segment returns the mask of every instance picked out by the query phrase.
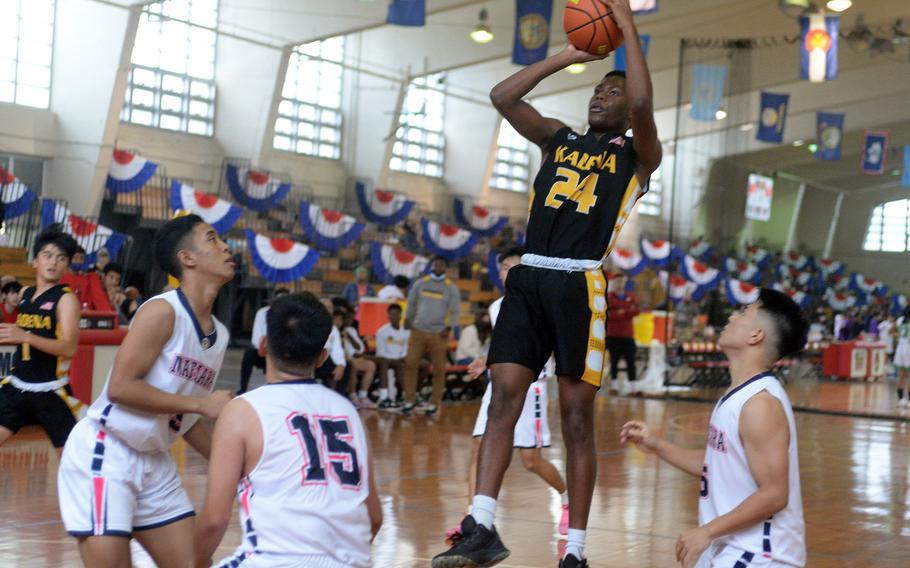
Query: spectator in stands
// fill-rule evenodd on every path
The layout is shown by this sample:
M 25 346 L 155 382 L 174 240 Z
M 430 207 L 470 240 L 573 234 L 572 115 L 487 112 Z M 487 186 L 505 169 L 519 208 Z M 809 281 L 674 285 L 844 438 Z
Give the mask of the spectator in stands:
M 393 278 L 393 283 L 386 286 L 379 290 L 378 297 L 380 300 L 391 301 L 401 301 L 406 299 L 410 283 L 410 279 L 407 277 L 402 275 L 398 275 Z
M 840 312 L 834 316 L 833 333 L 834 340 L 842 341 L 844 336 L 844 330 L 849 327 L 849 319 L 846 313 Z
M 376 404 L 369 399 L 368 392 L 376 373 L 376 362 L 366 355 L 366 346 L 358 331 L 354 326 L 353 313 L 346 311 L 337 308 L 333 315 L 335 326 L 339 329 L 346 358 L 351 374 L 347 393 L 355 405 L 362 409 L 371 409 L 376 408 Z M 358 376 L 360 376 L 358 391 Z
M 110 253 L 106 248 L 102 247 L 96 255 L 96 260 L 94 270 L 100 273 L 103 273 L 105 268 L 110 261 Z
M 884 344 L 887 362 L 887 368 L 886 375 L 890 376 L 893 371 L 892 361 L 895 349 L 896 325 L 895 317 L 891 313 L 886 313 L 883 318 L 878 327 L 879 333 L 878 342 Z
M 322 381 L 324 385 L 335 390 L 341 385 L 346 371 L 347 364 L 341 339 L 340 333 L 337 327 L 333 325 L 326 343 L 325 348 L 328 352 L 329 356 L 323 364 L 323 365 L 316 369 L 316 377 Z M 329 313 L 334 313 L 336 308 L 332 299 L 325 297 L 321 301 Z
M 489 314 L 485 308 L 475 314 L 475 322 L 465 327 L 461 332 L 455 352 L 455 364 L 460 365 L 468 365 L 476 359 L 487 354 L 492 334 L 492 327 Z
M 139 306 L 138 302 L 127 295 L 121 287 L 121 283 L 124 271 L 121 265 L 114 263 L 107 263 L 103 271 L 104 277 L 103 282 L 107 296 L 113 309 L 118 312 L 118 320 L 120 325 L 128 325 Z
M 361 298 L 366 297 L 372 297 L 376 295 L 373 287 L 369 283 L 369 270 L 366 266 L 360 265 L 354 269 L 355 280 L 347 284 L 344 288 L 341 296 L 355 309 Z
M 11 282 L 15 282 L 17 281 L 17 277 L 12 275 L 5 275 L 1 277 L 0 278 L 0 288 Z
M 15 324 L 18 313 L 18 307 L 21 296 L 22 284 L 14 280 L 3 285 L 0 289 L 0 316 L 2 316 L 2 323 Z
M 387 375 L 390 367 L 394 372 L 399 394 L 404 380 L 405 372 L 405 360 L 410 333 L 402 324 L 402 307 L 397 304 L 389 304 L 388 309 L 388 315 L 389 321 L 378 330 L 376 336 L 376 359 L 380 384 L 378 407 L 384 409 L 400 407 L 390 394 L 392 381 Z
M 251 375 L 254 367 L 265 371 L 265 358 L 262 353 L 263 340 L 266 336 L 267 324 L 267 315 L 269 307 L 269 302 L 258 309 L 255 315 L 251 335 L 251 347 L 247 348 L 244 352 L 241 364 L 240 383 L 238 395 L 245 393 L 248 388 Z M 275 290 L 272 300 L 276 299 L 289 293 L 288 289 L 280 288 Z
M 420 362 L 426 350 L 430 351 L 433 368 L 432 393 L 430 404 L 424 408 L 427 416 L 432 416 L 439 411 L 445 384 L 445 369 L 447 361 L 448 341 L 453 325 L 457 325 L 460 313 L 461 296 L 456 284 L 446 277 L 447 260 L 440 256 L 435 256 L 431 263 L 431 274 L 422 278 L 413 285 L 409 293 L 405 317 L 405 328 L 411 330 L 406 359 L 405 392 L 405 403 L 402 409 L 402 413 L 409 414 L 416 408 L 417 379 Z
M 83 310 L 115 311 L 99 275 L 93 271 L 86 272 L 84 267 L 85 259 L 85 250 L 80 246 L 76 252 L 66 274 L 61 278 L 60 283 L 68 286 L 76 295 Z
M 694 335 L 698 313 L 698 308 L 695 303 L 691 301 L 691 293 L 687 291 L 682 299 L 675 307 L 673 315 L 673 336 L 679 341 L 690 341 Z
M 618 390 L 618 381 L 619 361 L 622 357 L 625 361 L 627 377 L 630 383 L 637 380 L 635 359 L 636 351 L 636 344 L 634 338 L 633 318 L 639 313 L 637 301 L 633 294 L 626 292 L 626 277 L 620 272 L 609 281 L 607 303 L 608 307 L 607 316 L 606 345 L 609 352 L 610 362 L 611 389 Z

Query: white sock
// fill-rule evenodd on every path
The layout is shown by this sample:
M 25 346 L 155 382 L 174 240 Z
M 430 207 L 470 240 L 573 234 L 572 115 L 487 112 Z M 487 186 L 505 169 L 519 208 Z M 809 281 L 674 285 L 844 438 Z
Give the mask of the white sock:
M 561 500 L 561 504 L 564 505 L 568 505 L 569 501 L 568 493 L 569 492 L 565 491 L 560 494 Z
M 472 504 L 472 515 L 477 523 L 488 529 L 492 529 L 497 504 L 497 500 L 491 497 L 483 495 L 475 495 Z
M 583 551 L 585 542 L 586 532 L 585 530 L 574 529 L 570 528 L 568 531 L 566 548 L 564 558 L 570 554 L 574 556 L 579 560 L 584 559 Z
M 368 394 L 366 390 L 361 390 L 358 392 L 358 396 L 362 399 L 366 399 L 368 396 Z
M 388 400 L 389 398 L 389 393 L 387 388 L 380 388 L 379 391 L 379 399 L 382 400 Z

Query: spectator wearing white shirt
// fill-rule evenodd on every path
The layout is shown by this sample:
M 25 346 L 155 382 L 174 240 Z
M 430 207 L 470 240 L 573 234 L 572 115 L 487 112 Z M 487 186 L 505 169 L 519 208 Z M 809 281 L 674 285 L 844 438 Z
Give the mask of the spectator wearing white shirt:
M 490 317 L 488 312 L 485 310 L 476 314 L 475 319 L 475 323 L 467 326 L 463 329 L 459 338 L 455 353 L 455 364 L 460 365 L 468 365 L 476 359 L 487 354 L 492 334 L 492 326 L 490 322 Z
M 401 407 L 398 403 L 390 398 L 391 381 L 388 377 L 388 371 L 390 367 L 394 372 L 395 378 L 398 383 L 400 393 L 405 370 L 405 359 L 410 332 L 402 324 L 402 308 L 397 304 L 391 304 L 388 308 L 388 314 L 389 322 L 378 330 L 376 336 L 376 359 L 381 386 L 379 392 L 379 408 L 387 409 Z
M 390 301 L 402 301 L 406 299 L 410 280 L 405 276 L 399 275 L 394 277 L 393 283 L 386 286 L 381 289 L 378 294 L 378 298 L 381 300 Z
M 241 364 L 240 383 L 240 387 L 237 393 L 238 395 L 246 392 L 248 388 L 251 375 L 254 367 L 265 370 L 265 359 L 261 353 L 263 339 L 266 337 L 266 317 L 269 307 L 266 305 L 257 310 L 254 320 L 251 337 L 251 347 L 245 350 L 243 356 Z M 273 299 L 289 293 L 288 289 L 280 288 L 275 290 Z
M 337 307 L 333 315 L 335 326 L 340 331 L 346 359 L 351 369 L 351 374 L 348 384 L 348 394 L 356 405 L 362 409 L 375 409 L 377 405 L 368 398 L 368 390 L 372 383 L 376 372 L 376 363 L 369 357 L 365 356 L 366 346 L 353 324 L 353 316 L 349 311 Z M 357 378 L 360 374 L 359 390 L 357 390 Z
M 325 348 L 329 354 L 329 358 L 316 371 L 316 375 L 327 387 L 337 390 L 337 386 L 341 383 L 345 373 L 347 363 L 344 350 L 342 343 L 340 331 L 333 325 L 328 338 Z M 321 301 L 330 314 L 334 313 L 334 304 L 330 298 L 322 298 Z

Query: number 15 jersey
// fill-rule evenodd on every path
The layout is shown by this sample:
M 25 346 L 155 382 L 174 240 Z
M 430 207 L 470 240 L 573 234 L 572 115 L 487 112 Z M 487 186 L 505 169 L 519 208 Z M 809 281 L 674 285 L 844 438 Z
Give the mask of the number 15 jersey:
M 551 257 L 598 261 L 607 256 L 615 244 L 616 238 L 638 199 L 644 193 L 635 174 L 637 162 L 631 137 L 622 135 L 598 137 L 591 131 L 583 135 L 565 127 L 555 132 L 532 189 L 526 240 L 526 252 Z

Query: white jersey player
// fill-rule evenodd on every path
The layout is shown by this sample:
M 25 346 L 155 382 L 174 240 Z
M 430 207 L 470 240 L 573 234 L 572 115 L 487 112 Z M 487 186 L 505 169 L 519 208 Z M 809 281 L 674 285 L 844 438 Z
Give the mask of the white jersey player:
M 740 567 L 775 567 L 804 566 L 806 562 L 805 530 L 800 484 L 796 429 L 790 402 L 782 386 L 770 370 L 778 359 L 793 355 L 805 346 L 808 326 L 795 302 L 786 295 L 770 289 L 761 289 L 758 301 L 732 315 L 719 338 L 719 344 L 730 362 L 731 387 L 717 403 L 711 416 L 706 450 L 686 450 L 654 435 L 644 423 L 633 421 L 624 425 L 620 435 L 621 443 L 632 442 L 647 453 L 653 453 L 680 469 L 701 478 L 699 513 L 699 527 L 681 533 L 676 546 L 677 559 L 685 568 Z
M 229 523 L 235 495 L 238 501 L 243 537 L 238 549 L 216 566 L 249 568 L 270 567 L 364 568 L 371 566 L 371 541 L 380 527 L 382 515 L 370 465 L 365 432 L 357 412 L 349 400 L 318 383 L 312 376 L 328 355 L 324 348 L 333 320 L 316 297 L 305 293 L 285 296 L 273 302 L 267 316 L 266 359 L 266 384 L 228 403 L 215 427 L 206 502 L 196 530 L 195 566 L 208 567 Z
M 232 396 L 227 390 L 212 393 L 228 341 L 228 330 L 212 316 L 212 307 L 221 287 L 234 277 L 234 263 L 230 250 L 211 226 L 194 214 L 170 221 L 157 232 L 153 246 L 160 268 L 182 279 L 180 288 L 148 300 L 138 312 L 117 354 L 102 395 L 93 403 L 86 418 L 76 425 L 66 444 L 58 473 L 58 493 L 65 530 L 79 539 L 80 552 L 85 566 L 130 566 L 129 538 L 135 536 L 160 567 L 184 567 L 192 553 L 193 507 L 181 485 L 169 446 L 180 436 L 207 458 L 212 437 L 198 421 L 200 414 L 215 418 Z
M 542 457 L 540 449 L 551 445 L 551 435 L 548 422 L 548 400 L 546 378 L 555 375 L 555 360 L 551 357 L 537 379 L 528 389 L 523 409 L 515 428 L 513 442 L 513 447 L 519 450 L 522 463 L 526 469 L 538 475 L 560 494 L 562 501 L 562 513 L 558 527 L 559 533 L 565 535 L 568 530 L 568 495 L 565 482 L 553 464 Z M 475 423 L 473 434 L 474 440 L 469 471 L 469 502 L 473 497 L 476 485 L 476 474 L 479 446 L 486 429 L 488 410 L 492 395 L 492 384 L 488 382 Z M 501 282 L 505 283 L 509 269 L 520 263 L 522 249 L 515 247 L 503 251 L 499 256 Z M 480 357 L 469 365 L 469 373 L 476 378 L 486 370 L 486 357 Z M 491 323 L 495 326 L 502 301 L 501 297 L 490 305 L 489 312 Z M 447 530 L 447 540 L 456 540 L 461 533 L 461 526 Z

